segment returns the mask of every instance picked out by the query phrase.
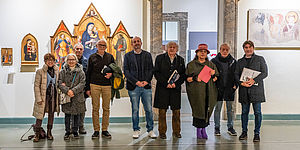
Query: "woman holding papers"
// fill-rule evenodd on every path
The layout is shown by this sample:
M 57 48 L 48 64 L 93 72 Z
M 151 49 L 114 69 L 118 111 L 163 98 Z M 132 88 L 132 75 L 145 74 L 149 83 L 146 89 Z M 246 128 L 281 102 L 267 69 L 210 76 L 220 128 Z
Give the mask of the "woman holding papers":
M 157 80 L 155 95 L 154 100 L 154 107 L 159 109 L 159 125 L 158 129 L 159 131 L 159 135 L 161 139 L 166 139 L 167 124 L 166 123 L 166 113 L 170 105 L 173 114 L 172 118 L 172 122 L 173 136 L 177 138 L 181 138 L 180 116 L 181 100 L 181 86 L 185 80 L 185 66 L 184 59 L 180 56 L 175 53 L 178 51 L 178 45 L 174 42 L 169 42 L 167 45 L 167 52 L 156 57 L 154 71 L 154 75 Z
M 208 137 L 205 129 L 209 124 L 209 119 L 212 113 L 214 107 L 217 101 L 217 93 L 218 95 L 217 89 L 215 83 L 219 74 L 217 68 L 213 63 L 208 60 L 207 55 L 210 53 L 206 44 L 199 44 L 198 49 L 195 51 L 196 53 L 194 60 L 188 63 L 186 71 L 186 75 L 188 76 L 186 86 L 188 98 L 192 109 L 193 120 L 193 124 L 197 129 L 197 138 L 202 139 L 202 138 L 207 139 Z
M 261 103 L 265 101 L 264 86 L 263 81 L 268 75 L 267 65 L 263 57 L 259 56 L 254 53 L 254 43 L 251 41 L 245 41 L 243 44 L 243 48 L 245 53 L 244 57 L 238 60 L 235 71 L 235 77 L 236 81 L 239 81 L 239 101 L 242 106 L 242 113 L 241 117 L 242 123 L 242 133 L 239 138 L 241 140 L 247 139 L 248 123 L 248 118 L 250 106 L 251 102 L 254 110 L 255 120 L 255 126 L 253 142 L 260 142 L 260 130 L 262 118 L 261 109 Z M 246 72 L 242 70 L 248 70 Z

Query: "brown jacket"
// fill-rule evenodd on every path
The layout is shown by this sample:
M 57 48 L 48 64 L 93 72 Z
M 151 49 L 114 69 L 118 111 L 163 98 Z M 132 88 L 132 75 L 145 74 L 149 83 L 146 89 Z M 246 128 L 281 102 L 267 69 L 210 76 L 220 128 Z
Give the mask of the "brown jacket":
M 34 85 L 35 103 L 34 102 L 33 112 L 33 116 L 37 119 L 43 120 L 41 119 L 43 119 L 46 112 L 45 111 L 46 91 L 47 87 L 47 73 L 48 67 L 45 63 L 42 68 L 37 70 L 36 73 Z M 55 112 L 59 113 L 60 109 L 58 99 L 58 94 L 56 97 L 56 108 Z M 58 79 L 59 71 L 57 66 L 54 66 L 54 69 L 56 77 L 56 86 Z M 40 105 L 36 103 L 39 102 L 41 102 L 40 101 L 44 102 Z

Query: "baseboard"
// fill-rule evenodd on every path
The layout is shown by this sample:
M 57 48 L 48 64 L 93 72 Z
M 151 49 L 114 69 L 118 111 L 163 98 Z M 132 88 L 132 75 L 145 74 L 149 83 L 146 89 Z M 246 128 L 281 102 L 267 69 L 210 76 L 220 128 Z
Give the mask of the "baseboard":
M 35 122 L 35 118 L 0 118 L 0 124 L 34 124 Z M 132 122 L 132 118 L 130 117 L 110 117 L 110 123 L 130 123 Z M 64 117 L 58 117 L 54 119 L 54 124 L 64 124 Z M 92 124 L 92 118 L 90 117 L 86 117 L 85 119 L 85 123 Z M 44 124 L 47 124 L 48 119 L 46 116 L 43 121 Z M 145 117 L 140 117 L 140 122 L 145 122 Z M 100 122 L 102 122 L 102 118 L 100 118 Z
M 263 114 L 262 116 L 263 120 L 300 120 L 300 114 Z M 249 120 L 254 120 L 254 118 L 255 118 L 253 114 L 249 114 Z M 236 116 L 236 120 L 241 120 L 241 114 L 237 114 Z

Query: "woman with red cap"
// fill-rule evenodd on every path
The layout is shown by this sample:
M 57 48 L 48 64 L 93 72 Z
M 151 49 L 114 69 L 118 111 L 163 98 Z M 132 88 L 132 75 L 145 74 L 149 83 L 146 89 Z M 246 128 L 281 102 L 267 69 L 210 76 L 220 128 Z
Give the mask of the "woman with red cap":
M 215 81 L 217 80 L 217 76 L 219 75 L 218 71 L 216 67 L 213 63 L 208 60 L 207 56 L 210 52 L 208 48 L 207 44 L 199 44 L 198 49 L 195 51 L 196 55 L 193 61 L 188 63 L 186 71 L 186 75 L 188 76 L 186 86 L 188 98 L 192 109 L 193 122 L 193 126 L 197 127 L 197 139 L 207 139 L 208 137 L 205 129 L 209 124 L 209 119 L 212 113 L 214 107 L 217 101 L 217 89 L 215 85 Z M 211 70 L 209 71 L 208 78 L 210 75 L 210 78 L 206 84 L 203 77 L 199 75 L 205 66 L 209 67 Z

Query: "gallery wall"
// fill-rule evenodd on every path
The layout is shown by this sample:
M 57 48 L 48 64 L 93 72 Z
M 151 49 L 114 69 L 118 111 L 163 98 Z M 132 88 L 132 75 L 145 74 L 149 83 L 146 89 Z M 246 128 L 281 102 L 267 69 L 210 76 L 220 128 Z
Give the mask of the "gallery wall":
M 111 31 L 113 33 L 119 22 L 121 20 L 131 36 L 142 36 L 142 9 L 143 9 L 141 0 L 109 0 L 111 1 L 103 0 L 27 0 L 0 0 L 0 18 L 1 22 L 0 29 L 0 48 L 4 48 L 8 47 L 13 48 L 13 66 L 0 66 L 0 117 L 30 117 L 32 113 L 32 108 L 34 100 L 33 85 L 35 72 L 20 72 L 21 43 L 22 39 L 26 34 L 30 33 L 36 37 L 38 41 L 39 52 L 39 67 L 43 66 L 43 55 L 51 51 L 50 48 L 50 38 L 55 32 L 61 20 L 63 20 L 71 33 L 73 33 L 74 24 L 77 24 L 91 3 L 92 2 L 106 23 L 110 25 Z M 131 112 L 130 103 L 128 98 L 124 98 L 121 100 L 116 100 L 111 109 L 111 115 L 117 117 L 130 116 Z M 7 73 L 14 73 L 14 79 L 13 84 L 7 84 Z M 87 116 L 91 116 L 91 100 L 87 99 Z
M 269 71 L 269 76 L 265 80 L 266 102 L 262 106 L 262 110 L 264 114 L 300 114 L 300 108 L 299 110 L 300 103 L 299 99 L 300 95 L 300 85 L 299 87 L 300 80 L 299 76 L 300 72 L 299 68 L 300 60 L 300 50 L 288 50 L 284 49 L 272 50 L 268 49 L 262 50 L 255 50 L 255 53 L 264 57 L 267 63 Z M 297 0 L 287 0 L 283 1 L 265 0 L 240 0 L 238 6 L 238 46 L 238 58 L 241 58 L 243 55 L 242 43 L 247 39 L 247 11 L 250 9 L 294 9 L 299 10 L 299 6 L 300 2 Z M 238 110 L 240 111 L 240 107 Z

